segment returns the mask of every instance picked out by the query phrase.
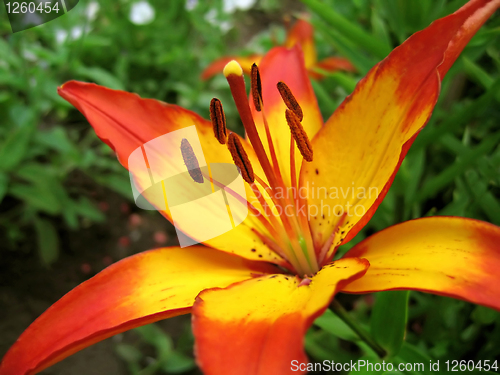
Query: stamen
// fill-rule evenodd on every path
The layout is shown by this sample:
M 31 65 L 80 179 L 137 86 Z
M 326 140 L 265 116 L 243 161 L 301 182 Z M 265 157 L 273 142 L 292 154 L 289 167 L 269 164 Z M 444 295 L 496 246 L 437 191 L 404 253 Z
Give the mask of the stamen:
M 255 108 L 259 113 L 262 109 L 261 107 L 262 97 L 262 86 L 261 82 L 260 73 L 257 65 L 255 63 L 252 65 L 251 72 L 251 91 Z
M 296 115 L 292 110 L 287 109 L 285 113 L 286 119 L 296 143 L 299 150 L 306 161 L 311 162 L 313 159 L 313 150 L 307 135 L 299 119 Z
M 203 183 L 204 179 L 201 171 L 199 165 L 199 163 L 193 150 L 189 142 L 186 138 L 183 138 L 181 142 L 181 151 L 183 159 L 185 164 L 188 169 L 189 174 L 194 181 L 198 183 Z
M 229 135 L 227 144 L 235 164 L 240 170 L 242 176 L 244 180 L 248 183 L 253 183 L 255 179 L 253 169 L 246 153 L 238 137 L 234 133 L 230 133 Z
M 210 104 L 210 116 L 212 123 L 213 127 L 214 135 L 221 145 L 226 143 L 227 135 L 226 120 L 222 105 L 219 99 L 213 98 Z
M 283 100 L 285 104 L 288 108 L 289 110 L 293 111 L 299 120 L 300 121 L 302 121 L 303 117 L 303 113 L 301 108 L 296 99 L 292 93 L 290 89 L 285 83 L 281 81 L 277 83 L 277 87 Z
M 225 67 L 223 71 L 227 80 L 239 114 L 246 132 L 264 172 L 273 189 L 279 186 L 272 167 L 270 163 L 260 138 L 252 115 L 245 87 L 245 82 L 243 76 L 243 71 L 240 65 L 235 60 L 231 60 Z

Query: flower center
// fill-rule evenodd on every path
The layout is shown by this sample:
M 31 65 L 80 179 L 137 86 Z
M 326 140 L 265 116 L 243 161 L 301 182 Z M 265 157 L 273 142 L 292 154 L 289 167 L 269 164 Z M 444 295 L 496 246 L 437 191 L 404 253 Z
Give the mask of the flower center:
M 307 205 L 303 198 L 298 194 L 298 184 L 295 160 L 295 143 L 303 158 L 307 161 L 313 161 L 313 151 L 307 135 L 302 126 L 303 113 L 299 104 L 289 88 L 284 82 L 278 82 L 277 88 L 287 108 L 284 115 L 291 131 L 290 160 L 291 187 L 286 185 L 277 158 L 271 134 L 272 129 L 269 125 L 265 115 L 260 74 L 257 64 L 253 64 L 251 72 L 251 95 L 255 108 L 262 117 L 269 151 L 267 153 L 257 130 L 247 96 L 242 68 L 236 61 L 231 61 L 224 69 L 224 74 L 229 84 L 232 95 L 249 140 L 265 175 L 267 184 L 262 178 L 255 174 L 248 158 L 237 136 L 229 136 L 228 146 L 235 163 L 240 169 L 242 176 L 251 188 L 260 203 L 252 206 L 251 210 L 258 213 L 258 217 L 268 231 L 264 234 L 253 230 L 271 249 L 277 253 L 289 263 L 291 271 L 301 276 L 315 274 L 319 269 L 316 253 L 307 216 Z M 215 116 L 211 116 L 215 128 L 223 115 L 213 112 Z M 253 178 L 245 178 L 250 170 Z M 275 210 L 268 210 L 269 205 L 274 205 Z M 291 188 L 293 194 L 289 194 Z
M 298 192 L 298 183 L 295 159 L 295 144 L 305 161 L 313 161 L 313 152 L 311 144 L 301 122 L 303 118 L 302 109 L 288 86 L 283 82 L 277 83 L 277 88 L 287 108 L 283 114 L 290 128 L 290 168 L 291 186 L 286 185 L 277 158 L 269 125 L 265 115 L 260 74 L 257 64 L 253 64 L 251 74 L 251 95 L 256 109 L 262 117 L 269 151 L 266 151 L 257 129 L 247 97 L 242 68 L 234 59 L 223 69 L 246 133 L 267 181 L 257 175 L 239 138 L 235 133 L 227 132 L 225 116 L 221 102 L 215 98 L 210 102 L 210 114 L 215 138 L 222 144 L 226 144 L 242 177 L 252 190 L 259 203 L 245 202 L 260 225 L 256 226 L 265 230 L 252 229 L 255 234 L 273 251 L 285 260 L 289 271 L 302 277 L 313 275 L 319 270 L 321 261 L 322 249 L 315 248 L 308 220 L 307 202 Z M 199 181 L 200 175 L 192 176 L 195 181 Z M 203 174 L 204 178 L 209 178 L 214 184 L 218 182 Z M 240 201 L 244 201 L 244 197 L 236 196 Z M 194 164 L 188 155 L 185 159 Z

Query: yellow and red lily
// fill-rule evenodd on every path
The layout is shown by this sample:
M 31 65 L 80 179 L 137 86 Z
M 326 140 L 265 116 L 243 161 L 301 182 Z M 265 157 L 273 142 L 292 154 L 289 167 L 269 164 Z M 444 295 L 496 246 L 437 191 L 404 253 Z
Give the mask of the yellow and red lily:
M 432 217 L 408 221 L 383 230 L 353 247 L 344 258 L 331 262 L 337 247 L 353 238 L 371 217 L 386 194 L 409 147 L 430 117 L 439 94 L 441 80 L 472 36 L 500 5 L 500 0 L 471 0 L 454 14 L 436 21 L 426 29 L 415 34 L 374 67 L 328 121 L 323 123 L 309 80 L 300 48 L 275 47 L 260 61 L 262 88 L 252 90 L 251 101 L 246 101 L 241 68 L 234 62 L 224 70 L 250 140 L 238 139 L 247 156 L 236 160 L 246 168 L 253 168 L 255 183 L 248 177 L 247 192 L 251 208 L 261 213 L 267 205 L 286 212 L 284 205 L 291 204 L 290 214 L 248 216 L 241 225 L 201 246 L 161 248 L 132 256 L 114 264 L 65 295 L 25 330 L 0 363 L 0 375 L 34 374 L 93 343 L 134 327 L 185 313 L 192 312 L 197 362 L 205 374 L 292 374 L 291 361 L 307 362 L 303 347 L 304 334 L 316 317 L 323 313 L 337 292 L 361 293 L 402 289 L 418 290 L 465 300 L 500 310 L 500 292 L 495 282 L 500 264 L 500 228 L 481 221 L 452 217 Z M 119 160 L 126 168 L 130 153 L 145 143 L 168 132 L 196 125 L 207 162 L 231 162 L 230 152 L 213 137 L 212 123 L 183 108 L 90 84 L 72 81 L 63 85 L 58 92 L 86 116 L 100 138 L 116 151 Z M 313 187 L 378 188 L 378 194 L 350 197 L 316 194 Z M 303 188 L 308 194 L 295 198 L 280 197 L 272 193 L 283 187 Z M 277 82 L 285 82 L 288 89 L 276 90 Z M 258 191 L 272 192 L 259 200 Z M 300 104 L 302 115 L 294 104 L 294 100 Z M 308 208 L 305 214 L 300 210 L 303 204 Z M 161 212 L 170 219 L 168 210 Z
M 356 71 L 356 69 L 347 58 L 331 56 L 318 61 L 316 48 L 314 40 L 314 30 L 312 25 L 304 19 L 299 19 L 288 32 L 284 45 L 286 48 L 291 48 L 297 44 L 301 46 L 304 54 L 305 66 L 310 77 L 316 79 L 321 79 L 325 77 L 320 71 L 333 72 L 340 70 L 350 72 Z M 256 54 L 252 54 L 248 56 L 225 56 L 220 58 L 213 62 L 202 72 L 201 77 L 204 81 L 217 74 L 221 73 L 228 62 L 235 60 L 240 64 L 246 74 L 250 74 L 251 67 L 254 63 L 259 64 L 264 55 Z

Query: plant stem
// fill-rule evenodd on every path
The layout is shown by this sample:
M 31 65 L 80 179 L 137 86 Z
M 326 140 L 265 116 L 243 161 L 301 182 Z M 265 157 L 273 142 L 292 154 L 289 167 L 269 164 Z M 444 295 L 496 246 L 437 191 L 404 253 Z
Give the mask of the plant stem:
M 365 330 L 360 327 L 357 323 L 349 314 L 345 309 L 337 300 L 333 300 L 329 307 L 332 311 L 348 325 L 359 337 L 363 341 L 381 358 L 384 358 L 387 354 L 385 350 L 377 343 L 375 341 Z

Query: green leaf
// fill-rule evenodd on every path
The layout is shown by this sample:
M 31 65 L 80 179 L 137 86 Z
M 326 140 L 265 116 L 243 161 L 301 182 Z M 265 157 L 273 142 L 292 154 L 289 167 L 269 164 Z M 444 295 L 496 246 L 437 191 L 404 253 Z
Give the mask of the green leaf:
M 453 191 L 453 201 L 444 208 L 437 213 L 438 215 L 443 216 L 466 216 L 465 212 L 467 208 L 470 204 L 470 199 L 467 194 L 466 195 L 461 187 Z M 460 179 L 455 180 L 458 186 L 460 183 Z M 433 212 L 432 216 L 436 215 Z
M 492 309 L 482 306 L 476 306 L 471 315 L 472 319 L 475 321 L 484 325 L 488 325 L 493 323 L 500 315 L 498 312 Z
M 322 83 L 311 79 L 311 83 L 316 94 L 319 103 L 321 107 L 324 111 L 326 116 L 328 116 L 334 112 L 337 107 L 337 103 L 333 99 L 324 87 Z
M 123 196 L 129 199 L 133 199 L 133 196 L 129 179 L 122 175 L 114 174 L 110 174 L 108 175 L 92 176 L 95 180 L 99 184 L 107 187 L 117 192 Z
M 411 365 L 413 371 L 404 371 L 408 374 L 421 375 L 427 375 L 436 374 L 438 371 L 431 371 L 431 364 L 435 365 L 436 361 L 433 361 L 431 357 L 427 354 L 423 352 L 418 348 L 406 342 L 405 342 L 402 347 L 398 354 L 394 359 L 394 363 L 400 363 L 407 364 Z M 417 364 L 418 367 L 414 366 Z
M 114 76 L 109 72 L 101 68 L 97 67 L 90 67 L 80 66 L 76 69 L 76 73 L 85 78 L 92 80 L 101 85 L 117 90 L 125 90 L 124 85 Z
M 50 221 L 45 219 L 37 218 L 34 222 L 37 235 L 37 239 L 39 256 L 41 261 L 44 266 L 48 267 L 52 264 L 58 259 L 59 253 L 59 239 L 58 234 L 54 226 Z
M 499 201 L 495 198 L 491 192 L 487 191 L 488 187 L 486 182 L 484 180 L 480 179 L 478 174 L 475 170 L 470 170 L 465 173 L 465 178 L 472 194 L 479 205 L 490 221 L 496 225 L 500 225 L 500 205 Z
M 466 73 L 470 76 L 477 82 L 487 89 L 491 87 L 494 83 L 494 79 L 483 69 L 478 65 L 469 59 L 465 56 L 463 56 L 462 59 L 464 65 L 464 69 Z
M 404 160 L 399 173 L 404 180 L 404 189 L 401 193 L 404 197 L 405 204 L 404 207 L 405 213 L 403 218 L 407 219 L 413 218 L 411 216 L 412 203 L 413 203 L 419 187 L 421 179 L 425 170 L 425 154 L 424 149 L 418 149 L 414 152 L 410 151 Z
M 351 42 L 343 35 L 325 25 L 321 22 L 314 22 L 313 24 L 317 31 L 321 32 L 325 37 L 325 39 L 335 47 L 339 51 L 341 55 L 347 58 L 356 68 L 360 73 L 365 74 L 378 62 L 369 58 L 368 58 L 360 51 L 358 47 Z
M 351 341 L 359 341 L 359 337 L 346 323 L 335 314 L 331 310 L 327 309 L 324 314 L 317 318 L 314 322 L 315 325 L 332 334 L 344 340 Z
M 23 65 L 23 61 L 22 60 L 17 53 L 14 52 L 14 51 L 4 38 L 0 38 L 0 56 L 2 56 L 2 60 L 7 64 L 8 64 L 13 67 L 18 67 Z
M 17 168 L 14 174 L 19 177 L 27 181 L 30 181 L 34 183 L 41 183 L 47 186 L 48 182 L 47 180 L 52 180 L 54 175 L 55 169 L 45 164 L 34 162 L 26 162 Z
M 370 52 L 379 59 L 383 59 L 391 52 L 391 48 L 382 41 L 374 37 L 354 23 L 345 18 L 334 10 L 317 0 L 301 0 L 309 9 L 328 24 L 330 28 L 336 30 L 351 41 Z
M 9 177 L 7 174 L 0 172 L 0 204 L 7 192 L 8 185 L 9 181 Z
M 45 187 L 15 183 L 8 189 L 8 193 L 23 201 L 27 204 L 38 210 L 40 210 L 50 214 L 57 214 L 61 211 L 60 203 L 57 196 L 49 189 Z
M 179 352 L 175 351 L 176 352 L 172 352 L 164 362 L 162 369 L 168 373 L 176 374 L 186 372 L 196 367 L 194 359 L 187 356 Z
M 142 337 L 146 342 L 154 346 L 158 353 L 158 358 L 168 358 L 171 354 L 173 350 L 173 343 L 171 338 L 157 326 L 154 324 L 150 324 L 148 325 L 136 328 L 136 330 Z
M 9 171 L 15 168 L 23 159 L 28 149 L 28 146 L 33 130 L 32 126 L 24 126 L 12 130 L 7 136 L 5 141 L 0 146 L 0 171 Z
M 334 72 L 326 75 L 328 76 L 340 86 L 349 94 L 351 94 L 354 90 L 356 86 L 358 81 L 349 75 L 345 73 L 341 72 Z
M 74 158 L 78 156 L 78 151 L 74 144 L 68 139 L 68 135 L 66 130 L 61 127 L 57 126 L 47 131 L 41 131 L 37 132 L 35 138 L 36 142 L 42 144 L 70 157 Z
M 119 357 L 121 358 L 128 363 L 137 363 L 141 360 L 143 356 L 142 352 L 133 346 L 132 345 L 124 344 L 117 344 L 116 347 L 116 351 Z
M 380 15 L 379 12 L 380 7 L 374 6 L 372 10 L 371 21 L 372 28 L 374 32 L 377 37 L 385 42 L 389 47 L 391 44 L 389 32 L 387 25 Z
M 500 138 L 500 132 L 485 139 L 476 147 L 467 153 L 466 157 L 460 158 L 454 163 L 443 171 L 438 175 L 428 180 L 423 186 L 417 195 L 416 201 L 421 202 L 433 196 L 465 171 L 469 167 L 475 164 L 479 158 L 488 153 L 497 145 Z
M 398 354 L 404 342 L 408 312 L 408 305 L 409 291 L 389 291 L 377 293 L 375 303 L 373 307 L 371 319 L 371 332 L 375 340 L 387 351 L 388 355 L 392 357 Z
M 88 198 L 84 197 L 80 197 L 80 199 L 76 202 L 74 201 L 72 202 L 75 212 L 80 215 L 95 222 L 102 222 L 105 220 L 105 216 Z
M 500 91 L 500 79 L 497 79 L 487 92 L 482 95 L 477 99 L 466 105 L 460 107 L 455 111 L 447 116 L 440 124 L 438 127 L 431 127 L 427 126 L 417 138 L 412 146 L 412 150 L 418 149 L 434 142 L 444 135 L 471 122 L 471 121 L 479 116 L 490 107 L 495 97 Z

